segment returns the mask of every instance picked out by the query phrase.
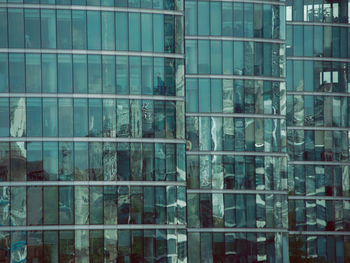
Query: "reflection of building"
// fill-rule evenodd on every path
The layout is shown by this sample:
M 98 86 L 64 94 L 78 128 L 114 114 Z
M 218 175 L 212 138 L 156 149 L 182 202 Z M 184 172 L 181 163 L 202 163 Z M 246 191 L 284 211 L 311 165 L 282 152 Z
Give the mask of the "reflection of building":
M 280 1 L 251 0 L 213 1 L 195 0 L 25 0 L 0 0 L 0 262 L 188 262 L 350 262 L 350 207 L 349 142 L 350 122 L 348 94 L 350 88 L 349 1 L 312 0 Z

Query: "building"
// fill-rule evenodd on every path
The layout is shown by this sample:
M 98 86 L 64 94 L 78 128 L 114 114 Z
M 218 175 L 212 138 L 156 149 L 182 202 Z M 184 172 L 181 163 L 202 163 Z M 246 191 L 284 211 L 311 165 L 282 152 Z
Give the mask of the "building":
M 293 262 L 350 262 L 350 192 L 349 159 L 350 117 L 348 107 L 350 49 L 349 0 L 309 0 L 219 0 L 0 0 L 0 262 Z

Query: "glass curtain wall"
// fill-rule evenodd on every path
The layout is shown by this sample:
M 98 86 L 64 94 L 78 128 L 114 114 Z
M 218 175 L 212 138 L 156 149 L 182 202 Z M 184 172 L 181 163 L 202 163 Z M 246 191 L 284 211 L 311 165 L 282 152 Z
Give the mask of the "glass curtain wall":
M 350 47 L 349 39 L 350 33 L 349 14 L 350 2 L 346 0 L 335 1 L 321 0 L 305 1 L 286 1 L 287 36 L 286 40 L 287 70 L 287 132 L 289 161 L 288 170 L 289 214 L 289 236 L 290 258 L 296 262 L 304 258 L 312 262 L 348 262 L 350 258 L 349 248 L 350 244 L 349 234 L 350 208 L 349 190 L 350 185 L 349 172 L 349 137 L 350 133 L 349 112 Z
M 288 227 L 287 166 L 285 104 L 286 99 L 285 78 L 285 3 L 281 1 L 217 1 L 185 0 L 186 97 L 186 141 L 187 178 L 188 252 L 189 262 L 288 262 Z
M 1 0 L 0 5 L 0 262 L 187 262 L 186 211 L 184 56 L 183 0 L 18 0 Z

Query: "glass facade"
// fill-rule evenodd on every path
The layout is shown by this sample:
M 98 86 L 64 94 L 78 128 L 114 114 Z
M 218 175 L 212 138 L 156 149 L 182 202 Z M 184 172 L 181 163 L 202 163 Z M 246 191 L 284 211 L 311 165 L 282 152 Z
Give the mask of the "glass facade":
M 23 1 L 0 1 L 0 244 L 0 262 L 187 262 L 186 199 L 184 54 L 183 1 L 160 0 L 149 1 L 69 0 L 27 0 Z
M 263 262 L 328 262 L 341 263 L 350 261 L 350 83 L 350 0 L 86 0 L 0 0 L 0 262 Z
M 349 228 L 350 216 L 349 191 L 350 187 L 349 172 L 349 134 L 348 103 L 350 87 L 349 81 L 350 73 L 349 67 L 350 59 L 350 33 L 349 14 L 350 2 L 346 0 L 334 1 L 319 0 L 315 1 L 303 0 L 305 1 L 286 1 L 286 46 L 287 130 L 288 150 L 289 160 L 288 164 L 289 248 L 290 260 L 297 262 L 305 258 L 312 262 L 346 262 L 350 261 L 349 246 Z

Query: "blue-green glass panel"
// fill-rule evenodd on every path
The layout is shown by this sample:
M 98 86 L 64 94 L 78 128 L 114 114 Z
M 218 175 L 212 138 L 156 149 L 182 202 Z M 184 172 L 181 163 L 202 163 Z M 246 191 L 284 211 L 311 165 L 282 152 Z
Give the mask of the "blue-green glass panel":
M 72 5 L 86 5 L 86 0 L 72 0 Z
M 175 27 L 174 20 L 174 16 L 166 15 L 164 15 L 164 52 L 171 53 L 175 53 L 174 44 Z
M 232 36 L 233 32 L 233 4 L 229 2 L 223 2 L 222 5 L 222 35 L 225 36 Z
M 205 2 L 199 1 L 198 4 L 198 35 L 209 35 L 210 24 L 210 19 L 207 19 L 210 17 L 209 10 L 209 2 Z
M 74 136 L 77 137 L 87 137 L 88 135 L 88 106 L 87 99 L 75 99 L 74 102 Z
M 102 143 L 98 142 L 91 142 L 93 143 L 89 143 L 89 176 L 90 180 L 101 181 L 103 181 L 103 171 L 102 166 L 103 168 L 102 161 Z
M 48 10 L 42 9 L 41 12 L 41 47 L 44 48 L 56 48 L 56 14 L 55 10 Z
M 220 80 L 211 80 L 211 111 L 214 112 L 222 112 L 223 103 L 222 86 L 222 81 Z
M 102 49 L 105 50 L 114 50 L 115 48 L 115 33 L 114 24 L 115 26 L 114 17 L 114 13 L 112 12 L 102 12 Z
M 88 156 L 88 143 L 86 142 L 75 142 L 74 145 L 74 152 L 75 156 L 74 161 L 74 180 L 77 181 L 88 181 L 89 177 L 88 173 L 89 169 L 88 164 L 89 163 Z M 77 200 L 76 198 L 76 202 L 77 204 Z
M 163 94 L 165 94 L 165 90 L 164 73 L 164 58 L 154 58 L 154 68 L 153 72 L 154 76 L 154 94 L 158 95 Z
M 103 93 L 115 93 L 115 67 L 116 65 L 114 56 L 102 56 L 102 73 Z
M 129 68 L 128 64 L 129 64 L 127 56 L 117 56 L 116 59 L 116 75 L 117 89 L 117 93 L 120 94 L 128 94 L 129 92 Z
M 185 1 L 185 15 L 186 19 L 185 30 L 185 35 L 197 35 L 197 1 Z M 231 20 L 232 14 L 232 13 L 231 11 L 230 18 Z
M 166 78 L 165 79 L 165 95 L 175 96 L 175 63 L 174 59 L 165 59 L 164 62 L 165 66 L 164 69 Z
M 59 112 L 58 111 L 59 116 L 58 118 L 59 122 L 59 136 L 62 137 L 72 137 L 73 135 L 73 106 L 72 99 L 66 98 L 60 98 L 59 101 L 59 108 L 58 106 Z
M 152 95 L 153 93 L 153 58 L 149 57 L 142 57 L 142 94 Z
M 35 9 L 26 9 L 25 12 L 25 47 L 28 48 L 40 48 L 40 19 L 39 10 Z
M 271 76 L 272 72 L 272 48 L 270 43 L 264 43 L 263 46 L 263 74 L 266 76 Z
M 86 49 L 87 43 L 86 21 L 86 11 L 77 10 L 73 10 L 72 13 L 73 43 L 73 49 Z
M 234 44 L 234 75 L 243 75 L 243 64 L 244 60 L 243 59 L 244 57 L 243 42 L 239 41 L 235 41 Z
M 199 112 L 210 112 L 210 104 L 211 106 L 210 99 L 210 81 L 207 79 L 199 79 L 199 88 L 198 86 L 199 92 L 199 96 L 198 100 L 200 101 L 199 106 Z
M 153 0 L 153 8 L 158 9 L 163 9 L 163 0 Z
M 117 170 L 119 171 L 118 174 L 118 180 L 120 177 L 120 180 L 130 180 L 130 163 L 129 144 L 127 143 L 118 143 L 118 149 L 117 153 L 118 165 Z M 118 221 L 119 223 L 119 219 L 118 217 Z M 119 207 L 119 202 L 118 205 Z
M 134 51 L 141 51 L 141 43 L 140 34 L 141 36 L 140 27 L 140 14 L 138 13 L 129 13 L 129 50 Z
M 314 26 L 314 39 L 318 41 L 314 41 L 314 56 L 322 56 L 323 54 L 323 44 L 325 42 L 321 40 L 323 40 L 323 27 L 321 26 Z
M 58 133 L 58 127 L 57 123 L 58 119 L 57 110 L 57 99 L 55 98 L 43 98 L 43 136 L 46 137 L 56 137 Z
M 58 172 L 58 147 L 57 142 L 44 142 L 43 145 L 43 164 L 44 180 L 48 180 L 48 181 L 52 180 L 55 181 L 57 180 Z
M 56 4 L 59 5 L 70 5 L 71 4 L 71 0 L 56 0 Z
M 89 99 L 89 122 L 88 120 L 89 126 L 89 136 L 92 137 L 100 137 L 102 134 L 102 100 L 100 99 Z
M 128 33 L 128 18 L 127 13 L 123 12 L 117 12 L 115 13 L 116 17 L 116 49 L 119 50 L 128 50 L 129 43 L 128 40 L 129 40 Z
M 87 35 L 88 45 L 88 49 L 101 49 L 101 25 L 100 12 L 94 11 L 88 11 L 87 14 Z
M 210 33 L 211 35 L 220 36 L 221 34 L 222 17 L 221 14 L 221 2 L 210 2 Z
M 233 3 L 234 9 L 233 13 L 234 11 L 233 18 L 234 16 L 233 23 L 233 35 L 236 37 L 242 37 L 243 35 L 243 3 L 235 3 L 237 2 Z
M 211 62 L 212 60 L 211 67 L 211 73 L 214 74 L 222 74 L 222 48 L 221 41 L 211 41 Z
M 142 34 L 141 41 L 142 39 L 142 51 L 147 51 L 151 52 L 152 50 L 152 14 L 141 14 L 141 18 Z
M 72 40 L 71 23 L 72 25 L 71 16 L 71 11 L 69 10 L 57 10 L 57 48 L 62 49 L 71 49 L 72 47 Z
M 187 79 L 186 82 L 186 112 L 198 112 L 198 80 L 196 79 Z
M 27 98 L 27 112 L 26 110 L 27 116 L 27 136 L 30 137 L 38 137 L 42 136 L 42 105 L 41 98 Z
M 186 56 L 185 60 L 186 64 L 186 73 L 191 74 L 196 74 L 197 72 L 197 64 L 198 66 L 197 57 L 197 41 L 195 40 L 186 40 L 186 50 L 185 54 Z
M 224 41 L 222 42 L 223 48 L 223 74 L 233 75 L 233 62 L 234 61 L 233 56 L 233 43 L 230 41 Z
M 87 93 L 87 59 L 86 55 L 73 55 L 73 78 L 74 92 L 77 93 Z
M 0 98 L 0 120 L 1 118 L 0 127 L 0 135 L 1 137 L 5 137 L 9 136 L 9 103 L 8 98 Z
M 40 54 L 26 54 L 26 60 L 25 58 L 26 64 L 26 91 L 28 92 L 32 92 L 36 93 L 41 92 L 41 59 Z
M 58 54 L 58 92 L 61 93 L 71 93 L 72 91 L 72 55 Z
M 24 58 L 24 54 L 9 54 L 9 70 L 10 74 L 9 82 L 10 92 L 24 92 L 25 90 L 25 71 Z
M 117 115 L 116 100 L 112 99 L 104 99 L 103 102 L 103 132 L 103 136 L 106 137 L 115 137 L 116 135 L 116 119 Z M 105 173 L 105 178 L 111 178 L 115 176 L 113 173 L 113 169 L 110 169 L 112 170 L 105 172 L 109 175 L 108 177 Z M 108 149 L 105 144 L 105 150 L 111 151 L 112 150 L 108 150 L 113 146 L 108 146 Z M 111 165 L 113 164 L 111 163 L 106 163 L 105 169 Z M 110 158 L 114 158 L 111 156 L 107 157 Z M 112 155 L 114 155 L 110 152 L 108 152 Z
M 92 5 L 99 6 L 100 4 L 100 0 L 87 0 L 87 5 Z
M 0 54 L 0 92 L 7 92 L 9 87 L 8 86 L 9 79 L 8 72 L 8 55 L 6 54 Z
M 114 1 L 112 0 L 101 0 L 101 5 L 104 6 L 114 6 Z
M 56 55 L 54 54 L 42 54 L 42 88 L 43 92 L 45 92 L 52 93 L 57 91 L 57 66 Z
M 272 10 L 271 5 L 263 5 L 263 37 L 266 38 L 271 38 L 272 36 Z
M 73 179 L 73 161 L 74 155 L 73 150 L 73 143 L 71 142 L 60 142 L 59 145 L 59 155 L 58 162 L 59 180 L 62 181 L 72 181 Z
M 169 138 L 175 138 L 176 136 L 176 128 L 175 124 L 176 116 L 176 106 L 174 102 L 166 102 L 166 137 Z
M 12 8 L 8 9 L 8 27 L 9 47 L 12 48 L 23 48 L 24 46 L 24 22 L 23 9 L 17 9 Z
M 88 55 L 88 87 L 89 93 L 101 93 L 102 84 L 101 82 L 102 78 L 101 73 L 101 56 L 97 55 Z
M 141 58 L 139 57 L 133 57 L 133 56 L 129 58 L 129 68 L 130 76 L 129 74 L 130 80 L 130 94 L 141 94 Z
M 73 224 L 74 215 L 73 211 L 74 207 L 73 186 L 60 186 L 59 189 L 59 219 L 60 224 Z M 70 254 L 74 252 L 69 250 L 74 249 L 74 241 L 73 231 L 60 231 L 60 259 L 64 261 L 70 260 Z
M 198 73 L 201 74 L 208 74 L 210 71 L 210 44 L 209 40 L 198 40 Z M 217 63 L 213 61 L 213 64 Z
M 154 111 L 155 115 L 154 120 L 155 118 L 155 125 L 154 123 L 155 129 L 155 137 L 158 138 L 156 137 L 160 138 L 165 137 L 165 113 L 164 115 L 165 107 L 165 103 L 162 101 L 155 101 L 154 104 Z
M 27 144 L 27 180 L 30 181 L 42 181 L 43 179 L 43 160 L 42 143 L 40 142 L 30 142 L 28 143 Z M 30 201 L 35 201 L 35 206 L 39 207 L 37 209 L 41 211 L 41 191 L 36 190 L 38 196 L 33 200 Z M 27 205 L 30 209 L 29 199 Z M 33 210 L 37 210 L 32 208 L 30 213 L 33 213 Z M 28 196 L 30 199 L 30 195 L 28 190 Z M 28 223 L 30 222 L 30 218 L 28 218 Z M 36 220 L 41 220 L 36 217 Z M 36 213 L 40 211 L 35 211 Z M 29 213 L 28 216 L 30 215 Z
M 0 47 L 3 48 L 9 47 L 8 46 L 8 41 L 7 32 L 8 28 L 7 21 L 7 10 L 4 8 L 0 8 L 0 35 L 2 36 L 0 39 Z
M 153 17 L 153 46 L 154 52 L 164 52 L 164 16 L 159 14 L 154 14 Z

